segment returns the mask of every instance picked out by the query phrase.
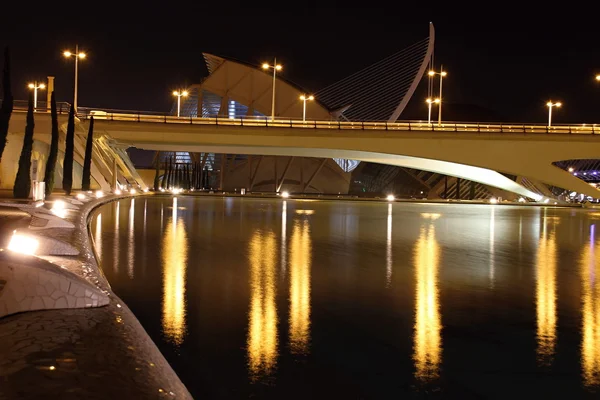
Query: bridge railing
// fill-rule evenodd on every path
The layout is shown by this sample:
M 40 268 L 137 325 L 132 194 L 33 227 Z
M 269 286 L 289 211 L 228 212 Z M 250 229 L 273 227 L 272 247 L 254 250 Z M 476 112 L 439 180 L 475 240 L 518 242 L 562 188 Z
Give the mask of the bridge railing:
M 14 100 L 13 107 L 13 111 L 27 111 L 28 107 L 28 100 Z M 57 102 L 57 114 L 68 114 L 70 110 L 71 105 L 66 102 Z M 44 112 L 50 112 L 50 104 L 46 101 L 37 101 L 36 111 L 37 113 Z
M 217 117 L 178 117 L 170 114 L 158 112 L 100 109 L 84 107 L 78 107 L 77 114 L 79 119 L 86 120 L 93 116 L 97 120 L 154 123 L 252 127 L 267 127 L 328 130 L 352 130 L 438 132 L 508 133 L 577 134 L 600 134 L 600 127 L 595 124 L 568 125 L 562 124 L 550 126 L 542 124 L 454 122 L 430 123 L 423 121 L 399 121 L 395 122 L 379 121 L 346 121 L 324 120 L 304 120 L 300 119 L 258 116 L 249 116 L 241 118 Z M 58 111 L 62 114 L 68 113 L 71 104 L 65 103 L 57 103 Z M 15 101 L 15 111 L 22 111 L 27 109 L 27 101 Z M 38 102 L 37 112 L 46 112 L 46 102 Z

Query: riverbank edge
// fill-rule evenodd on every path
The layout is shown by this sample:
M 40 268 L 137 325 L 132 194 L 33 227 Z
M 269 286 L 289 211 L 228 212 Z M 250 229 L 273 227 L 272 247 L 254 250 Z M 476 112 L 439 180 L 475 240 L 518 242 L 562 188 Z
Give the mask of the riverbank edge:
M 84 203 L 66 219 L 74 224 L 69 233 L 67 243 L 79 250 L 79 256 L 38 256 L 44 260 L 80 275 L 88 275 L 84 278 L 109 295 L 109 304 L 103 307 L 79 309 L 56 309 L 24 312 L 1 318 L 0 351 L 4 359 L 0 366 L 0 376 L 5 382 L 0 388 L 0 398 L 92 398 L 96 399 L 121 398 L 192 399 L 192 396 L 134 314 L 112 289 L 101 268 L 90 232 L 91 219 L 98 208 L 116 201 L 145 197 L 151 194 L 137 195 L 116 195 L 108 194 L 101 198 L 88 197 L 89 201 Z M 72 200 L 75 196 L 54 196 L 47 201 Z

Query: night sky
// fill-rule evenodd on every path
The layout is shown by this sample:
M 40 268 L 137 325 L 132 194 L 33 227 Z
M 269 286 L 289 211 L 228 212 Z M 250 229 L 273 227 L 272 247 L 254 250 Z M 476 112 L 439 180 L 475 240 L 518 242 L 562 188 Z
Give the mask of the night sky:
M 505 121 L 545 122 L 547 117 L 546 100 L 563 101 L 563 108 L 555 112 L 554 122 L 600 123 L 600 85 L 593 77 L 600 72 L 600 28 L 594 20 L 598 15 L 598 6 L 582 6 L 585 2 L 570 2 L 579 6 L 554 8 L 552 4 L 481 2 L 482 7 L 439 6 L 434 2 L 427 6 L 407 6 L 405 2 L 397 1 L 391 6 L 376 2 L 305 2 L 210 2 L 144 2 L 136 6 L 105 2 L 87 3 L 50 2 L 38 10 L 11 2 L 8 21 L 4 11 L 0 25 L 0 46 L 10 45 L 13 59 L 13 86 L 16 99 L 26 99 L 26 82 L 52 75 L 56 76 L 56 90 L 59 101 L 72 101 L 73 62 L 63 58 L 62 51 L 78 43 L 89 57 L 80 63 L 79 106 L 135 110 L 170 111 L 172 101 L 171 90 L 199 81 L 207 74 L 201 52 L 208 52 L 257 64 L 276 56 L 285 67 L 283 76 L 312 92 L 382 59 L 427 36 L 429 21 L 436 27 L 435 59 L 449 74 L 444 83 L 444 99 L 448 104 L 471 105 L 488 109 Z M 420 93 L 411 100 L 410 109 L 426 111 L 424 96 Z

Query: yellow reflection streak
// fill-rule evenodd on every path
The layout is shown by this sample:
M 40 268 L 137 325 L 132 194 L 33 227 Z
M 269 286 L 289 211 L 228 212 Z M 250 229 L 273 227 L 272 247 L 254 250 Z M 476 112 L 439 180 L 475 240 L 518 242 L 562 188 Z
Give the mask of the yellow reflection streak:
M 282 216 L 281 237 L 281 261 L 282 277 L 285 276 L 286 267 L 287 261 L 286 263 L 287 247 L 286 239 L 287 229 L 287 201 L 283 201 L 282 209 L 282 213 L 281 218 Z
M 554 356 L 556 341 L 556 327 L 557 323 L 556 306 L 556 266 L 557 262 L 556 251 L 556 244 L 555 229 L 548 235 L 547 228 L 547 220 L 545 217 L 542 234 L 537 248 L 536 263 L 536 303 L 537 325 L 537 350 L 538 362 L 543 365 L 550 365 Z
M 312 246 L 311 241 L 309 222 L 308 220 L 295 221 L 291 241 L 290 302 L 289 331 L 291 352 L 294 354 L 307 354 L 309 351 L 310 329 L 310 287 Z
M 135 278 L 134 277 L 135 246 L 134 241 L 134 221 L 135 203 L 135 199 L 132 198 L 131 200 L 129 212 L 128 233 L 128 274 L 131 279 Z
M 489 251 L 489 261 L 490 265 L 489 268 L 489 272 L 490 288 L 494 289 L 495 277 L 495 208 L 493 205 L 491 208 L 490 222 L 489 245 L 490 250 Z
M 589 243 L 585 245 L 581 259 L 582 291 L 582 331 L 581 360 L 584 384 L 587 386 L 596 386 L 600 385 L 600 281 L 600 259 L 598 256 L 598 245 L 595 244 L 595 226 L 591 225 L 590 239 Z
M 388 204 L 387 229 L 386 255 L 386 287 L 389 287 L 391 283 L 392 269 L 392 204 Z
M 435 227 L 432 221 L 427 228 L 421 227 L 420 234 L 415 247 L 414 254 L 416 285 L 414 348 L 415 377 L 422 381 L 428 381 L 439 377 L 439 366 L 441 362 L 441 317 L 439 303 L 438 282 L 439 254 L 440 250 L 435 238 Z
M 119 221 L 120 201 L 118 201 L 114 203 L 115 205 L 115 218 L 114 239 L 113 268 L 116 273 L 119 269 L 119 257 L 120 253 L 119 249 L 120 245 L 119 240 Z
M 249 246 L 250 270 L 250 286 L 251 294 L 249 316 L 249 326 L 247 342 L 247 347 L 249 363 L 249 370 L 253 379 L 268 375 L 272 372 L 276 364 L 278 342 L 277 331 L 277 312 L 275 300 L 276 293 L 275 276 L 276 252 L 276 241 L 275 236 L 272 232 L 264 233 L 255 230 Z
M 102 258 L 102 215 L 100 212 L 97 216 L 96 220 L 95 233 L 95 241 L 94 239 L 95 244 L 96 254 L 98 259 L 98 263 L 101 264 Z
M 185 300 L 186 284 L 187 238 L 184 221 L 177 218 L 177 198 L 173 198 L 173 212 L 171 220 L 168 221 L 163 240 L 163 249 L 162 253 L 163 263 L 163 296 L 162 325 L 164 334 L 170 341 L 176 345 L 180 345 L 183 341 L 186 330 L 186 305 Z

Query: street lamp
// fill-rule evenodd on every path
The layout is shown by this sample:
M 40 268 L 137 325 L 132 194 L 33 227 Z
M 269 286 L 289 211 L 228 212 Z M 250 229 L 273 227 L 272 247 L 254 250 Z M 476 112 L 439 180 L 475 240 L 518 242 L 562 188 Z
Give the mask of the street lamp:
M 273 68 L 273 78 L 272 99 L 272 106 L 271 121 L 274 121 L 275 115 L 275 94 L 276 76 L 276 72 L 281 70 L 282 66 L 277 64 L 276 62 L 276 58 L 274 58 L 274 62 L 272 66 L 267 63 L 262 63 L 262 68 L 266 70 Z
M 561 102 L 552 103 L 552 101 L 550 101 L 545 104 L 549 107 L 549 110 L 548 124 L 549 128 L 551 126 L 552 118 L 552 108 L 555 107 L 559 108 L 563 105 L 562 104 Z
M 314 100 L 314 96 L 312 95 L 307 96 L 305 95 L 301 95 L 299 99 L 303 101 L 303 122 L 305 122 L 306 118 L 306 104 L 307 100 L 310 101 Z
M 428 104 L 428 122 L 429 126 L 431 123 L 432 105 L 433 104 L 440 104 L 440 100 L 439 98 L 433 99 L 429 98 L 425 100 Z
M 78 45 L 76 45 L 75 52 L 72 52 L 68 50 L 63 52 L 63 55 L 68 58 L 73 57 L 75 58 L 75 67 L 74 90 L 74 97 L 73 106 L 75 111 L 77 111 L 78 86 L 78 59 L 84 59 L 87 55 L 83 52 L 79 52 Z
M 600 74 L 596 75 L 595 79 L 598 81 L 600 81 Z
M 443 78 L 447 76 L 447 72 L 443 71 L 443 67 L 441 67 L 439 72 L 432 70 L 429 71 L 428 74 L 431 77 L 433 77 L 438 74 L 440 77 L 439 102 L 438 115 L 438 124 L 441 125 L 442 117 L 442 86 Z
M 38 85 L 37 81 L 33 82 L 35 83 L 29 83 L 28 85 L 29 89 L 33 89 L 34 91 L 34 111 L 36 111 L 37 107 L 37 93 L 38 89 L 42 90 L 45 89 L 46 85 L 42 83 Z
M 188 92 L 186 90 L 180 91 L 174 91 L 172 95 L 177 96 L 177 117 L 180 117 L 180 111 L 181 101 L 181 97 L 186 97 L 188 96 Z

